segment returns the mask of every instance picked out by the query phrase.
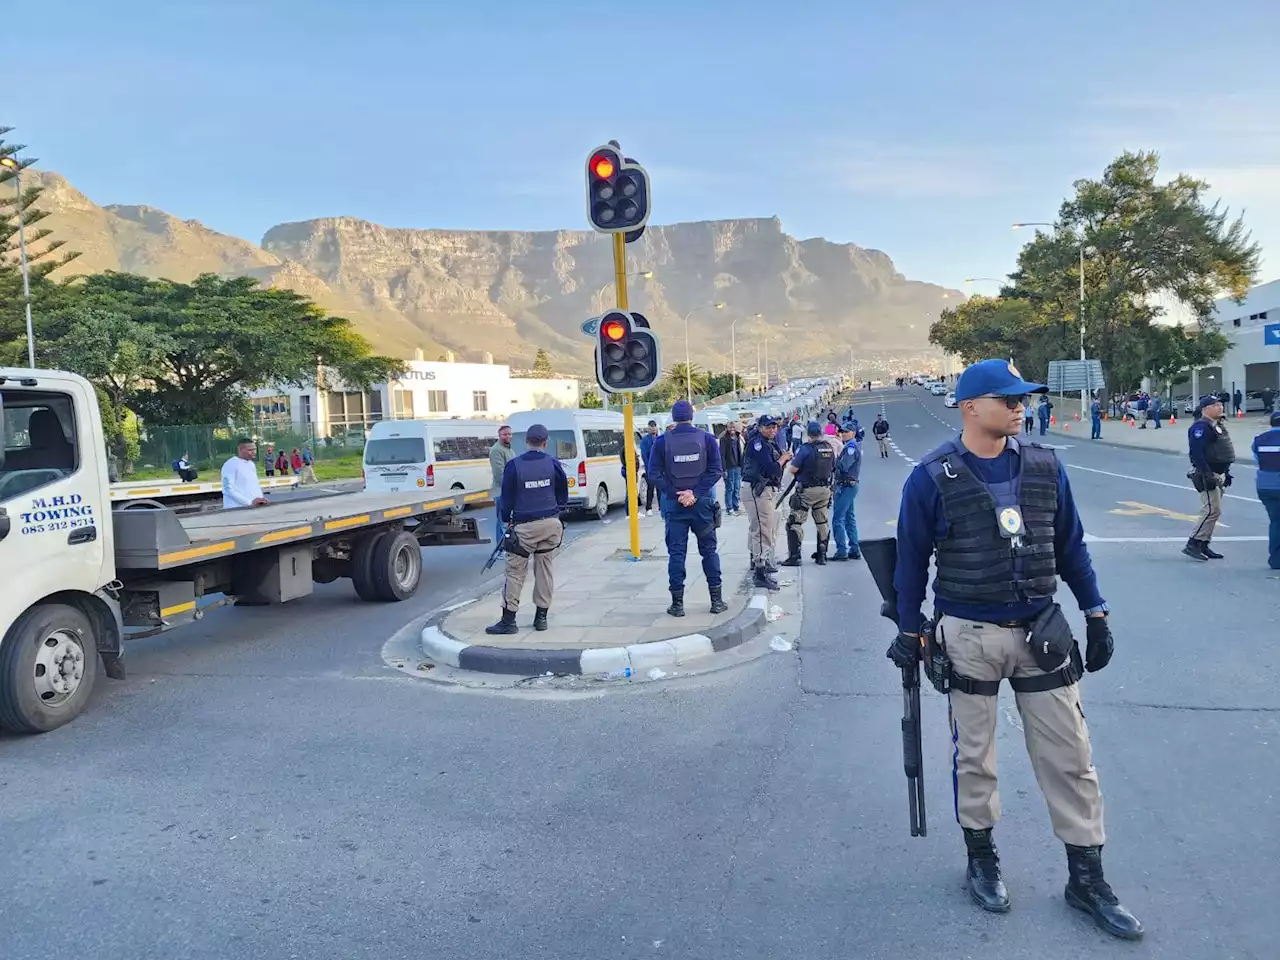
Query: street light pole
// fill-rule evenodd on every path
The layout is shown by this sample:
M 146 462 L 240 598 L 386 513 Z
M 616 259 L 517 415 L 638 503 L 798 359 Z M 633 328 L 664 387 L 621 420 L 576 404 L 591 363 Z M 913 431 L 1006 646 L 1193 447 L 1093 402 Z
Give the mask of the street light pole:
M 684 335 L 686 351 L 686 388 L 687 394 L 686 399 L 692 403 L 690 350 L 689 337 L 689 320 L 692 314 L 703 308 L 712 307 L 718 310 L 724 307 L 724 302 L 711 302 L 697 306 L 684 315 Z
M 23 294 L 25 305 L 25 317 L 29 367 L 35 369 L 34 337 L 27 251 L 25 243 L 25 234 L 22 199 L 21 163 L 12 156 L 0 157 L 0 165 L 13 171 L 17 193 L 16 198 L 16 207 L 18 222 L 20 267 L 23 285 Z
M 1086 239 L 1083 223 L 1077 239 L 1079 246 L 1079 301 L 1078 314 L 1080 357 L 1081 362 L 1086 361 L 1084 316 L 1086 303 L 1085 280 L 1085 269 Z M 1036 226 L 1056 227 L 1054 223 L 1042 222 L 1022 222 L 1013 224 L 1015 230 L 1021 227 Z M 1087 417 L 1087 389 L 1081 388 L 1081 421 Z M 1089 378 L 1086 370 L 1085 381 L 1089 383 Z

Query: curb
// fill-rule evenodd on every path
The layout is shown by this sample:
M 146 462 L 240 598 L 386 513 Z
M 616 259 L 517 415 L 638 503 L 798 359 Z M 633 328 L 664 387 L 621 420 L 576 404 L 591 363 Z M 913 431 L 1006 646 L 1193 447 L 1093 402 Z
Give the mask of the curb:
M 424 654 L 436 663 L 454 668 L 484 673 L 532 676 L 547 673 L 562 675 L 602 675 L 629 669 L 635 674 L 659 667 L 679 666 L 738 646 L 757 635 L 765 621 L 769 600 L 767 591 L 756 591 L 740 613 L 728 621 L 704 632 L 681 635 L 662 640 L 617 647 L 577 649 L 518 649 L 462 643 L 445 632 L 440 625 L 451 611 L 440 611 L 422 629 L 421 643 Z
M 1164 455 L 1178 457 L 1185 459 L 1188 455 L 1186 450 L 1178 450 L 1157 448 L 1124 443 L 1104 438 L 1094 440 L 1079 437 L 1071 433 L 1051 429 L 1046 436 L 1053 436 L 1077 439 L 1084 439 L 1086 445 L 1091 444 L 1120 449 L 1148 452 Z M 1233 463 L 1252 466 L 1253 462 L 1251 456 L 1245 456 L 1238 453 Z

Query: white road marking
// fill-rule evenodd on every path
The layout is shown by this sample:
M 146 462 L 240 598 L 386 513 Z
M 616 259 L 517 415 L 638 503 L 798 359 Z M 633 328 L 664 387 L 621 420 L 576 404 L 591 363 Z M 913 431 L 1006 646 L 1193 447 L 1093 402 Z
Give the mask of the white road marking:
M 1064 463 L 1069 469 L 1086 471 L 1132 481 L 1158 485 L 1185 491 L 1194 492 L 1188 485 L 1179 484 L 1122 474 L 1099 469 L 1086 467 L 1072 463 Z M 1223 497 L 1253 503 L 1262 503 L 1258 499 L 1234 494 L 1224 493 Z
M 1084 538 L 1085 544 L 1092 543 L 1185 543 L 1187 538 L 1181 537 L 1099 537 L 1086 532 Z M 1268 540 L 1268 536 L 1257 536 L 1241 535 L 1239 536 L 1213 536 L 1213 542 L 1264 542 Z
M 1007 722 L 1020 732 L 1025 731 L 1020 717 L 1015 713 L 1011 711 L 1007 704 L 1001 703 L 1000 709 Z

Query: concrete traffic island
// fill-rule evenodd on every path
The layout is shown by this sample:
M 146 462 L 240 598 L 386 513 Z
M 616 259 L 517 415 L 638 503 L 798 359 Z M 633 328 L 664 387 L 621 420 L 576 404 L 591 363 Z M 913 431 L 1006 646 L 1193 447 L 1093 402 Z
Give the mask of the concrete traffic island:
M 432 617 L 421 631 L 422 653 L 435 665 L 478 673 L 534 677 L 549 674 L 644 679 L 697 663 L 703 670 L 715 662 L 708 659 L 746 643 L 766 630 L 770 606 L 798 607 L 798 583 L 783 576 L 783 592 L 772 595 L 752 588 L 747 549 L 747 517 L 725 517 L 718 534 L 726 612 L 714 615 L 709 612 L 710 600 L 694 539 L 690 538 L 685 595 L 686 617 L 674 618 L 665 613 L 670 600 L 662 520 L 657 515 L 641 518 L 642 559 L 634 560 L 627 549 L 628 533 L 625 514 L 615 513 L 606 529 L 568 544 L 555 558 L 555 589 L 546 632 L 532 629 L 531 571 L 517 618 L 520 634 L 492 636 L 483 631 L 501 615 L 500 589 Z

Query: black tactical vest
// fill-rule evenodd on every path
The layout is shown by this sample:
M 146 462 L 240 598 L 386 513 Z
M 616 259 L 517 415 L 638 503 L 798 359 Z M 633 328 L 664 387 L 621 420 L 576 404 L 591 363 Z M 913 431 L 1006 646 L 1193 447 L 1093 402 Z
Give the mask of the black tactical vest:
M 960 603 L 1015 604 L 1030 599 L 1051 597 L 1058 589 L 1054 547 L 1054 522 L 1058 501 L 1058 463 L 1053 452 L 1033 444 L 1020 444 L 1009 438 L 1020 458 L 1020 472 L 1010 483 L 985 484 L 966 466 L 958 440 L 941 446 L 923 461 L 941 496 L 941 503 L 947 525 L 947 536 L 935 544 L 937 576 L 933 585 L 936 596 Z M 1001 530 L 1001 511 L 1013 505 L 1020 509 L 1024 531 L 1019 537 L 1006 537 Z
M 1226 472 L 1234 462 L 1235 456 L 1233 444 L 1225 426 L 1221 421 L 1217 421 L 1207 418 L 1201 418 L 1208 426 L 1209 439 L 1205 448 L 1205 458 L 1211 467 L 1220 473 Z
M 798 475 L 798 484 L 803 488 L 829 485 L 835 462 L 835 454 L 830 443 L 825 440 L 812 440 L 803 445 L 811 448 L 813 454 L 804 464 Z

